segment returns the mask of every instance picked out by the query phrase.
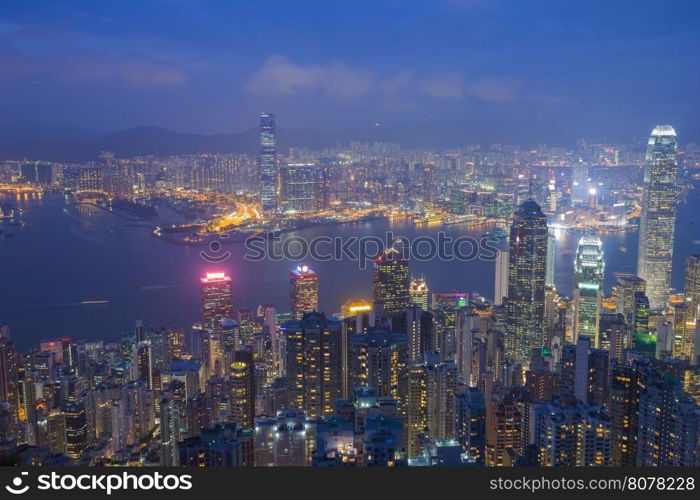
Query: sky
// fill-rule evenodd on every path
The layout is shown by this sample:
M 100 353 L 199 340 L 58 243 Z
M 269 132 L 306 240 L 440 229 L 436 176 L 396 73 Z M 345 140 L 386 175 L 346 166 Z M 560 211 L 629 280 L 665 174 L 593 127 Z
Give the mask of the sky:
M 255 126 L 260 111 L 275 111 L 279 126 L 291 129 L 344 130 L 426 123 L 450 126 L 503 128 L 503 142 L 518 142 L 519 131 L 536 123 L 573 137 L 634 137 L 644 135 L 657 123 L 671 123 L 687 141 L 700 140 L 699 1 L 430 0 L 274 1 L 115 0 L 4 0 L 0 5 L 0 135 L 24 137 L 94 136 L 134 126 L 155 125 L 182 132 L 226 134 Z

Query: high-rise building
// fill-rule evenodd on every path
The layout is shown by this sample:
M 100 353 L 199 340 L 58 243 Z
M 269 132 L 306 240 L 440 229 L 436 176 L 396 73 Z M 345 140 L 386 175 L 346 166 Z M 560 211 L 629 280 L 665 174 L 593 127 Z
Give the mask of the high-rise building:
M 647 377 L 639 396 L 637 456 L 636 466 L 676 466 L 695 467 L 700 465 L 698 454 L 698 440 L 700 432 L 700 413 L 694 401 L 684 393 L 681 383 L 663 374 L 655 373 Z
M 534 349 L 541 348 L 545 341 L 545 332 L 544 309 L 547 249 L 548 231 L 546 217 L 536 203 L 531 200 L 521 204 L 515 213 L 510 235 L 508 290 L 505 354 L 507 358 L 517 362 L 526 363 Z
M 233 312 L 232 287 L 232 279 L 223 272 L 208 272 L 205 277 L 201 278 L 201 301 L 202 321 L 204 328 L 213 331 L 219 331 L 221 328 L 221 321 L 226 318 L 233 318 Z
M 374 273 L 374 302 L 383 302 L 383 316 L 389 317 L 402 312 L 410 303 L 410 279 L 408 262 L 396 248 L 390 247 L 382 253 L 375 262 Z
M 423 278 L 411 278 L 409 293 L 411 305 L 417 305 L 421 307 L 423 311 L 427 311 L 429 307 L 429 289 L 426 280 Z
M 290 283 L 290 302 L 293 319 L 301 319 L 304 313 L 311 312 L 318 309 L 319 300 L 318 289 L 318 275 L 308 265 L 299 265 L 289 273 Z
M 649 139 L 644 174 L 644 189 L 641 208 L 637 271 L 637 275 L 646 280 L 650 306 L 652 311 L 662 311 L 668 306 L 671 286 L 672 259 L 676 216 L 677 180 L 677 142 L 675 129 L 669 125 L 657 125 L 653 130 Z
M 312 213 L 316 210 L 318 203 L 317 174 L 317 170 L 315 165 L 311 163 L 290 163 L 280 167 L 280 191 L 279 210 L 287 214 L 305 214 Z
M 311 418 L 330 417 L 333 413 L 336 400 L 340 398 L 342 365 L 341 358 L 341 322 L 335 318 L 327 319 L 323 313 L 313 312 L 304 314 L 300 320 L 288 321 L 282 325 L 281 330 L 285 338 L 287 390 L 287 408 L 306 410 Z
M 435 352 L 427 352 L 423 362 L 410 365 L 408 369 L 408 380 L 406 408 L 407 417 L 406 424 L 406 439 L 407 451 L 409 458 L 419 456 L 426 444 L 437 440 L 454 438 L 456 434 L 456 399 L 455 392 L 457 385 L 457 372 L 456 365 L 451 361 L 444 362 L 440 360 L 439 354 Z
M 393 333 L 381 325 L 376 325 L 369 328 L 367 333 L 352 333 L 348 339 L 348 362 L 349 390 L 362 386 L 368 386 L 376 389 L 378 395 L 383 397 L 388 396 L 393 397 L 401 406 L 405 397 L 406 372 L 408 364 L 408 345 L 406 333 Z
M 686 303 L 691 315 L 691 319 L 696 321 L 700 319 L 700 254 L 694 254 L 686 257 L 685 280 L 685 286 L 684 291 Z
M 647 296 L 640 292 L 635 292 L 634 297 L 634 306 L 631 324 L 632 338 L 632 348 L 639 354 L 650 358 L 654 358 L 656 354 L 656 336 L 651 332 L 649 323 L 650 311 L 650 302 Z
M 503 299 L 508 296 L 508 283 L 509 261 L 509 251 L 504 249 L 497 252 L 495 263 L 495 277 L 494 300 L 494 305 L 503 305 Z
M 613 288 L 613 294 L 615 298 L 616 308 L 616 313 L 623 314 L 626 322 L 630 323 L 634 309 L 634 300 L 636 292 L 646 293 L 646 281 L 638 276 L 626 275 L 618 275 L 616 284 Z
M 278 205 L 278 177 L 276 153 L 277 146 L 276 141 L 276 134 L 275 115 L 271 113 L 261 113 L 260 118 L 260 169 L 261 191 L 261 203 L 262 209 L 265 214 L 273 214 L 277 211 Z

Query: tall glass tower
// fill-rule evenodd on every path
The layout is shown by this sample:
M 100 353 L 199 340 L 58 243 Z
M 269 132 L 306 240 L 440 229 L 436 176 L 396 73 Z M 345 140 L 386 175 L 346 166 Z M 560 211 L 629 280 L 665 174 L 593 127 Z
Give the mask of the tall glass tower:
M 537 203 L 530 200 L 521 204 L 515 212 L 509 242 L 508 299 L 506 309 L 507 313 L 506 332 L 506 357 L 517 362 L 526 363 L 530 358 L 533 349 L 544 346 L 545 336 L 544 307 L 548 232 L 546 217 Z
M 593 339 L 594 348 L 599 346 L 599 320 L 601 312 L 604 280 L 604 256 L 601 239 L 591 236 L 583 236 L 578 243 L 576 258 L 574 263 L 573 304 L 574 319 L 573 326 L 573 340 L 576 341 L 580 335 L 585 335 Z
M 383 316 L 389 317 L 402 312 L 410 303 L 410 279 L 408 262 L 403 256 L 401 252 L 394 247 L 390 247 L 375 261 L 374 274 L 374 285 L 373 289 L 374 301 L 379 301 L 383 302 Z
M 647 161 L 644 172 L 644 188 L 640 224 L 638 254 L 637 275 L 646 280 L 647 292 L 651 310 L 658 311 L 665 309 L 668 305 L 670 293 L 674 235 L 676 212 L 677 147 L 676 131 L 669 125 L 658 125 L 653 130 L 648 142 Z
M 261 197 L 262 209 L 265 214 L 269 214 L 274 213 L 277 209 L 277 183 L 278 181 L 276 159 L 276 138 L 275 115 L 271 113 L 262 113 L 260 116 L 260 164 L 261 186 Z

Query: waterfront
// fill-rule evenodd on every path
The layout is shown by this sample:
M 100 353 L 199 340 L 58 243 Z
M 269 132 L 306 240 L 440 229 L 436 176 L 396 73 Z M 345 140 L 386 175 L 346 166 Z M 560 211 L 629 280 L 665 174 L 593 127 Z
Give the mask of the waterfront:
M 39 340 L 66 335 L 76 338 L 113 340 L 130 331 L 135 319 L 143 319 L 145 324 L 188 327 L 199 319 L 199 277 L 207 270 L 224 270 L 233 277 L 234 307 L 255 307 L 262 303 L 274 304 L 280 312 L 288 310 L 288 272 L 298 262 L 280 261 L 249 262 L 243 259 L 245 248 L 242 242 L 223 247 L 233 255 L 221 264 L 207 263 L 199 254 L 201 246 L 170 244 L 151 236 L 152 228 L 160 222 L 176 222 L 172 214 L 162 210 L 158 219 L 134 222 L 89 205 L 79 205 L 56 195 L 3 195 L 2 200 L 22 208 L 25 227 L 11 226 L 6 220 L 1 226 L 16 236 L 0 240 L 0 257 L 3 261 L 0 292 L 0 324 L 10 324 L 13 337 L 21 349 L 36 345 Z M 490 300 L 494 289 L 494 262 L 478 260 L 469 262 L 433 260 L 429 262 L 411 262 L 411 274 L 426 277 L 432 292 L 456 289 L 469 292 L 478 291 Z M 310 228 L 282 235 L 298 235 L 308 239 L 321 235 L 345 238 L 361 235 L 373 235 L 383 238 L 387 231 L 410 238 L 436 235 L 439 230 L 452 237 L 469 235 L 478 239 L 488 227 L 466 228 L 460 225 L 414 225 L 409 219 L 377 220 Z M 320 307 L 329 314 L 335 313 L 348 298 L 371 298 L 372 268 L 360 270 L 355 261 L 309 263 L 320 275 Z M 679 208 L 674 258 L 673 286 L 682 290 L 684 261 L 687 254 L 700 252 L 700 236 L 697 224 L 690 224 L 700 211 L 699 191 L 694 191 Z M 606 263 L 606 294 L 614 282 L 614 272 L 635 272 L 637 232 L 602 234 Z M 560 232 L 557 236 L 555 281 L 561 294 L 570 294 L 574 251 L 579 235 Z

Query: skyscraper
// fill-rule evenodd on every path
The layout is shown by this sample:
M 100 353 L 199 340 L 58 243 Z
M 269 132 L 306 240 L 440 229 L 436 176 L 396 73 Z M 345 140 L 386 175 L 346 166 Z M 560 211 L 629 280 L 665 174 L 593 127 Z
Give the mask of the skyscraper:
M 341 395 L 341 322 L 335 318 L 327 319 L 324 314 L 317 312 L 305 313 L 301 320 L 289 321 L 281 326 L 286 342 L 287 407 L 305 409 L 310 417 L 329 417 L 333 414 L 335 402 Z
M 317 182 L 317 170 L 315 165 L 311 163 L 290 163 L 281 167 L 280 172 L 280 192 L 279 207 L 281 212 L 292 214 L 305 214 L 314 212 L 317 208 L 318 202 L 317 198 L 318 194 L 316 186 Z
M 218 331 L 221 327 L 220 322 L 225 318 L 232 318 L 233 314 L 232 291 L 231 278 L 223 272 L 217 272 L 211 273 L 207 272 L 205 277 L 201 278 L 201 306 L 203 327 L 212 331 Z
M 318 291 L 318 274 L 314 272 L 311 268 L 305 265 L 301 265 L 290 271 L 290 302 L 293 319 L 300 319 L 304 314 L 318 309 L 319 300 Z
M 383 302 L 383 313 L 385 317 L 390 317 L 403 311 L 410 303 L 410 281 L 408 261 L 402 255 L 400 251 L 393 247 L 389 247 L 375 262 L 374 277 L 374 302 Z
M 658 125 L 653 130 L 648 142 L 647 161 L 644 172 L 644 189 L 641 210 L 637 270 L 637 274 L 646 281 L 651 310 L 656 311 L 664 310 L 668 306 L 671 283 L 672 257 L 676 214 L 676 200 L 677 190 L 676 183 L 678 167 L 676 158 L 677 150 L 676 132 L 671 125 Z
M 261 203 L 263 212 L 267 214 L 273 214 L 277 209 L 278 185 L 278 175 L 276 161 L 276 136 L 275 115 L 271 113 L 262 113 L 260 116 L 260 167 L 261 189 Z
M 510 233 L 508 294 L 506 328 L 506 358 L 523 363 L 528 361 L 533 349 L 542 347 L 545 340 L 544 301 L 548 231 L 546 217 L 542 212 L 538 204 L 531 200 L 521 204 L 515 213 Z
M 423 311 L 428 311 L 429 289 L 426 280 L 423 278 L 411 278 L 409 293 L 411 305 L 417 305 L 421 307 Z
M 599 347 L 598 326 L 602 303 L 604 276 L 604 264 L 602 244 L 599 238 L 584 235 L 579 241 L 574 265 L 573 302 L 574 321 L 573 326 L 573 341 L 577 339 L 579 335 L 586 335 L 592 338 L 595 347 Z
M 686 259 L 685 278 L 685 284 L 684 291 L 686 303 L 690 312 L 690 319 L 696 320 L 700 319 L 700 254 L 689 255 Z

